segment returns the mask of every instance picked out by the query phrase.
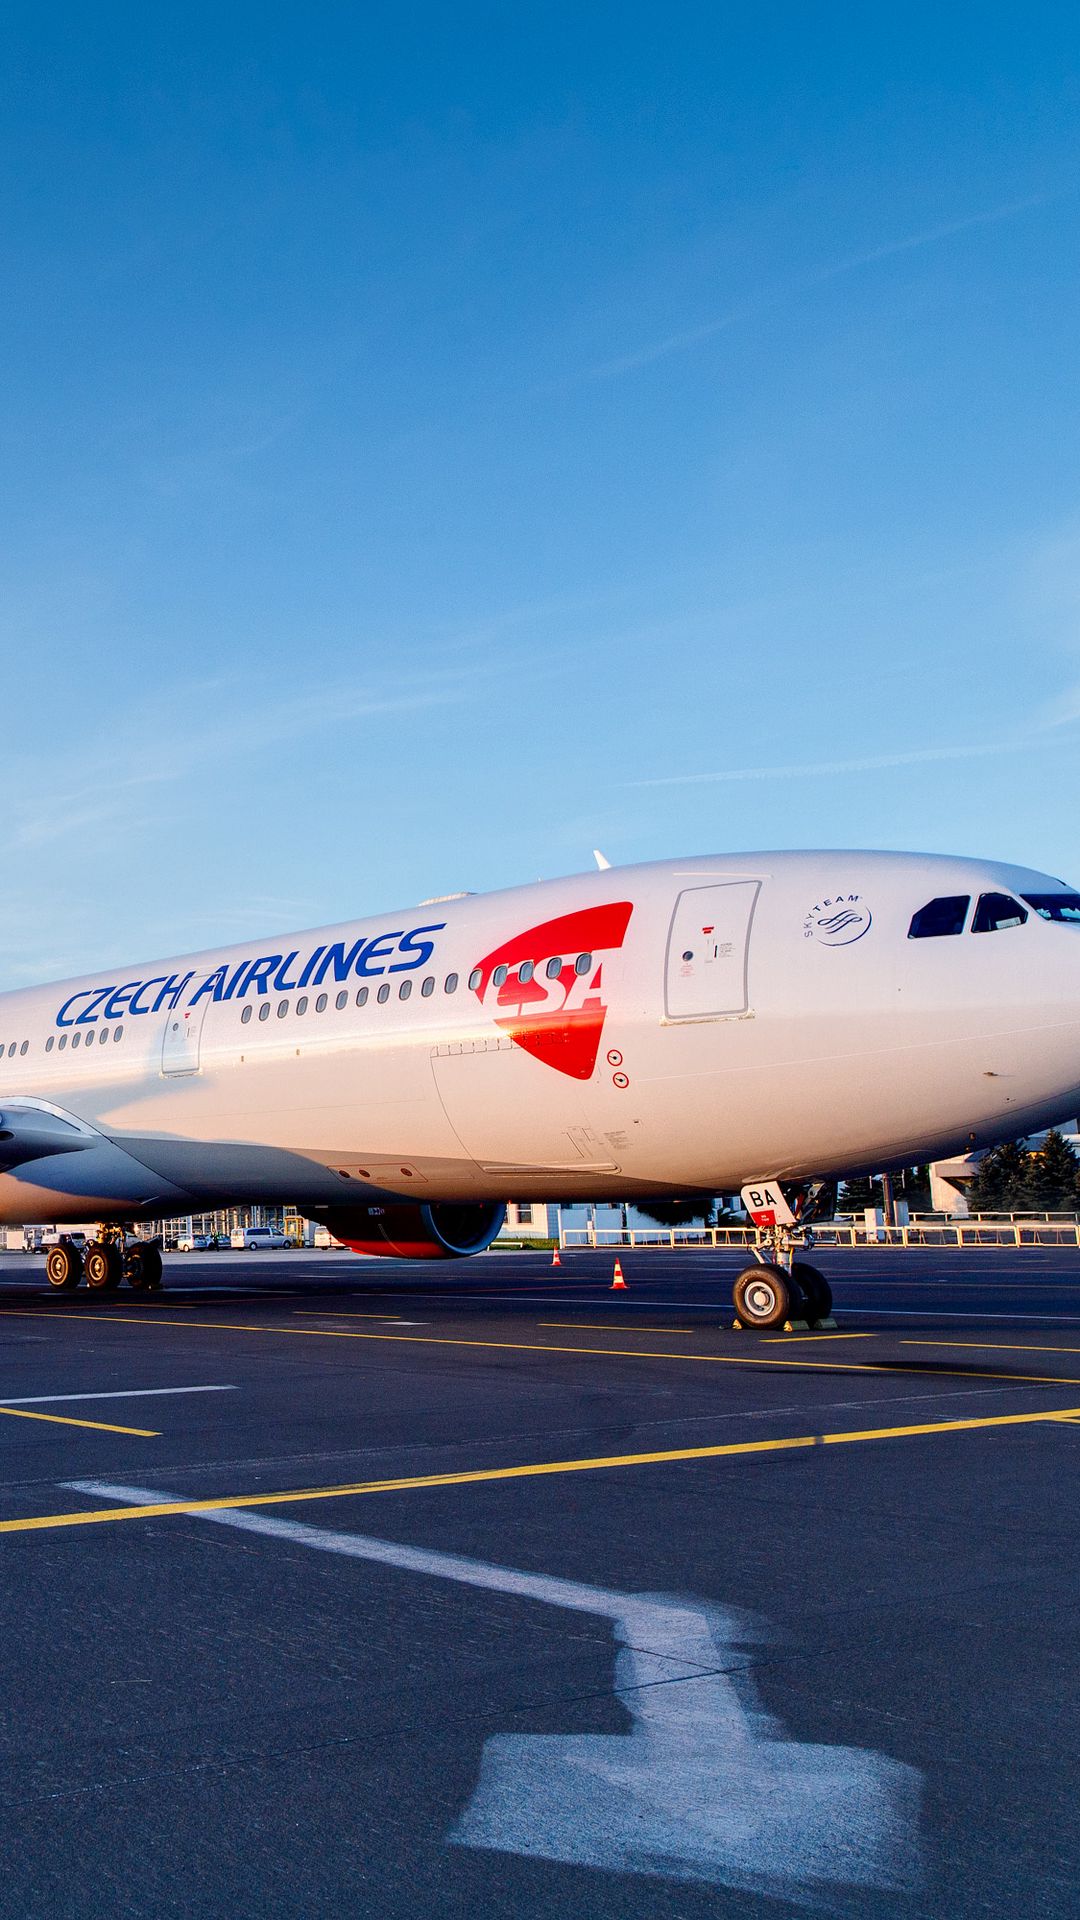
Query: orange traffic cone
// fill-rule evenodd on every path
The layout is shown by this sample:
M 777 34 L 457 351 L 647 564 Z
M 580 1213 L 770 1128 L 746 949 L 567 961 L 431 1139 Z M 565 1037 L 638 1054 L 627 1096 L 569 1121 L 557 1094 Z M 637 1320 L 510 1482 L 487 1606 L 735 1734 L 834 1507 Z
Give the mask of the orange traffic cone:
M 556 1244 L 553 1250 L 553 1255 L 551 1265 L 554 1267 L 561 1267 L 561 1260 L 559 1248 Z
M 620 1261 L 616 1259 L 614 1267 L 613 1279 L 611 1285 L 611 1290 L 625 1290 L 627 1286 L 622 1270 Z

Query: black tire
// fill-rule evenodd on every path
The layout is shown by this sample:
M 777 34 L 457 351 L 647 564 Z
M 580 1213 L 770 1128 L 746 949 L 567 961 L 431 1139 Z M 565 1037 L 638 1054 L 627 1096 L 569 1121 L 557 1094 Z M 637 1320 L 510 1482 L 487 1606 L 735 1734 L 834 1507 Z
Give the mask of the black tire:
M 796 1312 L 800 1299 L 797 1289 L 793 1289 L 786 1273 L 780 1267 L 770 1264 L 756 1264 L 739 1274 L 733 1285 L 733 1300 L 736 1314 L 743 1326 L 758 1329 L 781 1327 Z
M 124 1270 L 128 1286 L 141 1293 L 161 1290 L 163 1266 L 162 1257 L 159 1248 L 148 1246 L 129 1249 L 126 1259 Z
M 87 1283 L 90 1288 L 108 1292 L 115 1291 L 121 1284 L 123 1269 L 122 1257 L 118 1248 L 113 1244 L 96 1242 L 87 1250 L 84 1260 L 84 1270 Z
M 805 1301 L 809 1320 L 816 1322 L 829 1318 L 832 1310 L 832 1293 L 828 1282 L 818 1269 L 808 1263 L 794 1262 L 792 1274 Z
M 46 1275 L 51 1286 L 59 1290 L 74 1290 L 79 1286 L 82 1276 L 82 1260 L 78 1249 L 69 1244 L 62 1243 L 49 1249 L 46 1259 Z

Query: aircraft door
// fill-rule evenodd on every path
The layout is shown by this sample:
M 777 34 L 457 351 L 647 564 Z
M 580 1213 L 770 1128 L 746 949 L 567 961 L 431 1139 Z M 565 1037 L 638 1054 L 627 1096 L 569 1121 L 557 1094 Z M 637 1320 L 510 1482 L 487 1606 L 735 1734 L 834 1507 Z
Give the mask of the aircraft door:
M 202 1031 L 211 996 L 207 995 L 194 1006 L 178 1007 L 168 1012 L 162 1040 L 161 1073 L 166 1076 L 177 1076 L 199 1072 Z M 200 982 L 192 982 L 190 991 L 194 991 Z
M 742 1014 L 748 1010 L 748 952 L 751 924 L 761 884 L 758 880 L 738 880 L 687 889 L 678 895 L 669 932 L 666 966 L 665 1008 L 668 1019 L 702 1019 Z

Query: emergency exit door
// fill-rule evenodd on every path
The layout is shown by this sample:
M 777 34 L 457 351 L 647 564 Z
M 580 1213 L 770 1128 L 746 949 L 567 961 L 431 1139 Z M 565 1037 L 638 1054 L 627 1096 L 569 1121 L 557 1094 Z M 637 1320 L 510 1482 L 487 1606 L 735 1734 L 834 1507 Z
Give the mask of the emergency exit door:
M 670 929 L 666 963 L 665 1006 L 668 1019 L 700 1019 L 745 1013 L 748 1009 L 748 953 L 751 924 L 761 883 L 755 879 L 720 883 L 688 889 L 678 895 Z
M 168 1012 L 162 1040 L 161 1073 L 170 1077 L 199 1072 L 202 1031 L 211 996 L 206 994 L 195 1006 L 178 1007 Z M 193 980 L 188 991 L 195 991 L 199 983 Z

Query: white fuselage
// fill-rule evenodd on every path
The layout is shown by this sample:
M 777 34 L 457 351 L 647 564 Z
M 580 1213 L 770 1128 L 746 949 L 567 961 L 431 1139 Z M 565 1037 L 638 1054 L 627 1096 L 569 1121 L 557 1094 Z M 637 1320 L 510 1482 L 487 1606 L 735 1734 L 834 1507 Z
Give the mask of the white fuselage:
M 668 1195 L 733 1190 L 760 1176 L 808 1179 L 924 1160 L 1073 1117 L 1080 1102 L 1080 927 L 1023 906 L 1024 923 L 970 931 L 980 896 L 1062 896 L 1064 884 L 1037 872 L 972 860 L 867 852 L 805 852 L 697 858 L 591 873 L 489 895 L 457 898 L 340 926 L 133 967 L 0 997 L 0 1220 L 18 1222 L 163 1216 L 246 1201 L 283 1201 L 314 1213 L 384 1194 L 413 1202 Z M 968 900 L 962 932 L 909 937 L 914 914 L 938 900 Z

